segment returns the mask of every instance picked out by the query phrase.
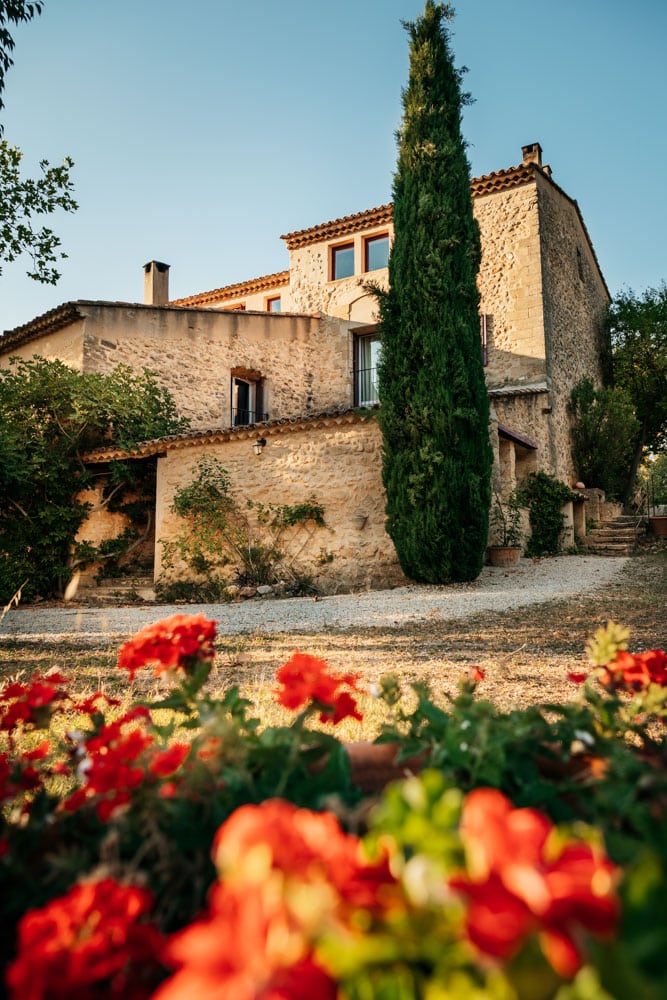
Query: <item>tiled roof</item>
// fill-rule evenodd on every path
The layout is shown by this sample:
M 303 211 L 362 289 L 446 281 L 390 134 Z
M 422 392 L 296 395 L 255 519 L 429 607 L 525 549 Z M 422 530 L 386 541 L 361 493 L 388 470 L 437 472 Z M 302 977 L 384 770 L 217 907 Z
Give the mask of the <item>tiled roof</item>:
M 546 173 L 534 163 L 528 163 L 498 171 L 476 178 L 471 179 L 471 191 L 473 198 L 520 186 L 533 181 L 537 173 Z M 545 176 L 551 176 L 547 172 Z
M 508 397 L 526 395 L 534 395 L 542 393 L 547 393 L 549 390 L 546 382 L 539 382 L 541 383 L 497 387 L 488 389 L 488 393 L 489 397 L 494 398 Z
M 525 435 L 512 429 L 506 425 L 499 421 L 497 425 L 498 431 L 498 435 L 532 450 L 537 450 L 538 446 L 537 442 Z
M 60 305 L 37 317 L 26 324 L 4 332 L 0 339 L 0 353 L 5 353 L 8 347 L 15 347 L 45 333 L 52 333 L 83 317 L 80 307 L 84 302 L 71 301 Z
M 283 418 L 235 427 L 207 429 L 185 432 L 138 444 L 135 449 L 128 451 L 117 449 L 100 449 L 85 455 L 84 460 L 88 463 L 101 463 L 115 460 L 138 459 L 161 454 L 167 451 L 242 439 L 251 439 L 255 440 L 259 437 L 269 437 L 301 431 L 307 431 L 335 425 L 360 423 L 368 420 L 374 408 L 370 408 L 362 414 L 356 409 L 345 407 L 317 413 Z
M 220 288 L 171 301 L 170 306 L 205 306 L 225 298 L 237 298 L 289 285 L 290 274 L 289 269 L 279 272 L 246 281 L 228 285 Z
M 392 203 L 381 206 L 314 226 L 304 230 L 293 232 L 280 237 L 286 241 L 289 251 L 294 249 L 327 239 L 337 238 L 357 231 L 361 228 L 365 229 L 390 223 L 392 219 Z
M 387 224 L 392 221 L 393 205 L 389 203 L 384 205 L 317 225 L 303 230 L 291 232 L 281 237 L 287 244 L 289 250 L 294 249 L 327 239 L 337 238 L 364 229 Z M 535 164 L 522 165 L 499 171 L 471 180 L 471 191 L 474 197 L 521 185 L 532 181 L 538 168 Z

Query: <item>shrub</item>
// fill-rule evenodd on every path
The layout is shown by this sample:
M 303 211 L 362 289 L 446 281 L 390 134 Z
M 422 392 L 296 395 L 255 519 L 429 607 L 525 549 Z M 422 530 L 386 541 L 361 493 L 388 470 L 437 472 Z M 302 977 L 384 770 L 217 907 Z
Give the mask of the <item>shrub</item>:
M 215 624 L 201 616 L 178 615 L 144 629 L 121 648 L 118 664 L 131 678 L 148 666 L 166 686 L 164 698 L 123 709 L 100 693 L 77 698 L 59 672 L 10 683 L 0 693 L 0 799 L 0 882 L 6 931 L 1 941 L 11 998 L 122 995 L 159 998 L 206 995 L 423 1000 L 427 996 L 562 1000 L 629 1000 L 665 996 L 665 814 L 664 723 L 667 718 L 667 656 L 663 651 L 627 652 L 627 632 L 611 624 L 590 643 L 591 673 L 572 677 L 582 694 L 575 702 L 503 713 L 474 696 L 479 670 L 464 680 L 446 712 L 418 684 L 416 706 L 407 710 L 390 677 L 381 693 L 393 715 L 382 736 L 398 763 L 423 772 L 389 787 L 374 812 L 362 808 L 347 749 L 328 731 L 345 719 L 361 719 L 361 679 L 353 673 L 336 674 L 315 656 L 297 652 L 276 674 L 276 698 L 293 717 L 289 725 L 262 727 L 234 687 L 217 699 L 206 692 L 215 654 Z
M 533 473 L 522 482 L 517 490 L 517 497 L 522 505 L 528 506 L 531 532 L 526 549 L 527 556 L 555 555 L 561 552 L 564 523 L 562 509 L 565 503 L 574 497 L 572 491 L 563 483 L 550 474 L 541 471 Z

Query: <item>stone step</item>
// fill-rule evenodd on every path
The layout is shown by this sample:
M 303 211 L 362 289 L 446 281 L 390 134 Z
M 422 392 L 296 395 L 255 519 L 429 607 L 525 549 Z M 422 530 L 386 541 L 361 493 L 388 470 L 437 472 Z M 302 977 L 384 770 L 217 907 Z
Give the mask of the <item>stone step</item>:
M 633 543 L 619 542 L 591 542 L 584 540 L 584 548 L 588 554 L 599 555 L 622 556 L 626 555 L 629 556 L 634 554 L 637 546 Z
M 155 603 L 156 599 L 153 578 L 148 576 L 138 577 L 127 577 L 109 578 L 97 583 L 93 580 L 87 581 L 80 586 L 75 599 L 82 603 L 88 603 L 98 605 L 114 606 L 131 603 Z
M 603 539 L 607 538 L 614 539 L 632 541 L 636 539 L 637 535 L 637 531 L 633 528 L 626 528 L 609 526 L 604 526 L 592 529 L 588 532 L 587 537 L 599 539 Z

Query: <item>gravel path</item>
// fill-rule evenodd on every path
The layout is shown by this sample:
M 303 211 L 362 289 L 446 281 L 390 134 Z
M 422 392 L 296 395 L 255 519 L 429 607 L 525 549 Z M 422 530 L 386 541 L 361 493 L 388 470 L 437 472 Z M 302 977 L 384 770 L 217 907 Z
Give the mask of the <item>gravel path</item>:
M 20 638 L 37 642 L 71 640 L 96 641 L 126 638 L 144 626 L 176 613 L 203 614 L 219 622 L 218 634 L 253 633 L 317 633 L 332 628 L 389 628 L 425 620 L 462 618 L 486 611 L 504 611 L 592 592 L 617 581 L 628 559 L 616 557 L 564 556 L 536 561 L 523 559 L 515 570 L 485 567 L 474 583 L 443 586 L 412 585 L 385 591 L 372 591 L 318 598 L 256 599 L 239 604 L 173 605 L 152 605 L 109 608 L 54 607 L 12 609 L 0 623 L 0 642 Z

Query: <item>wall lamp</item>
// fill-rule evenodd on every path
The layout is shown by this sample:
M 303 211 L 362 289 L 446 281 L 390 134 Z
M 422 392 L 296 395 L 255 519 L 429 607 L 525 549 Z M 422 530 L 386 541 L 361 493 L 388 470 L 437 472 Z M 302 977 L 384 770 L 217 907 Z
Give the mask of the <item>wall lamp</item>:
M 263 450 L 267 443 L 264 438 L 258 438 L 253 445 L 254 454 L 258 456 L 261 455 Z

